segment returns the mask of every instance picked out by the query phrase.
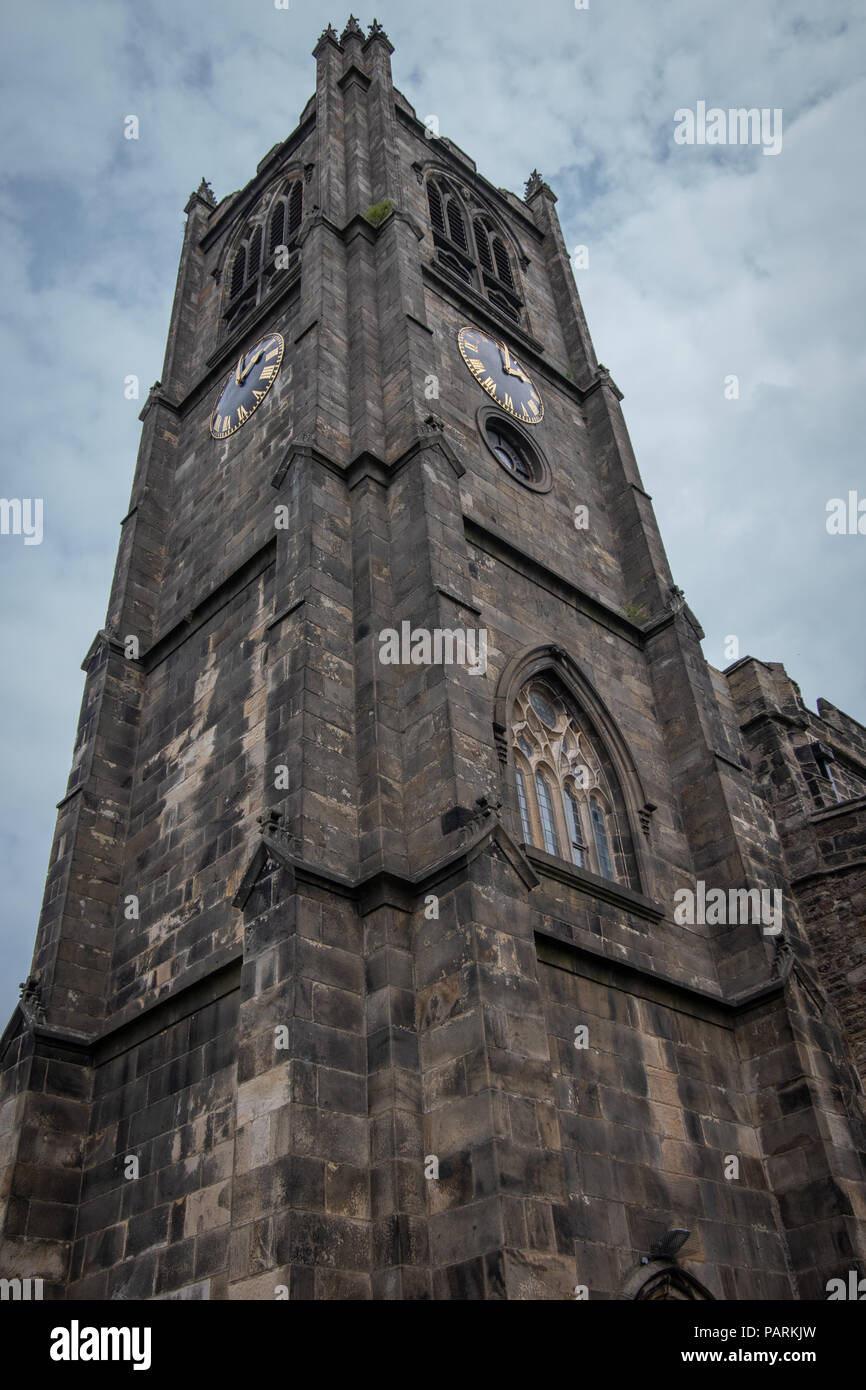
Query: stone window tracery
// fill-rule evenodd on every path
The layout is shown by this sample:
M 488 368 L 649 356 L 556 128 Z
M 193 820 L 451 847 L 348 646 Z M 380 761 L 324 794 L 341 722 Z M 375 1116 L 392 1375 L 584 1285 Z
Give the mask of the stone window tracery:
M 468 201 L 446 177 L 435 173 L 427 179 L 428 204 L 437 262 L 466 284 L 478 291 L 516 324 L 520 322 L 521 301 L 518 295 L 511 255 L 504 236 L 492 218 L 487 213 L 471 212 Z
M 259 210 L 246 227 L 229 263 L 227 305 L 224 318 L 227 325 L 233 324 L 260 301 L 270 288 L 275 276 L 286 269 L 296 249 L 303 215 L 303 182 L 301 178 L 291 178 L 284 183 L 265 206 Z
M 619 846 L 615 801 L 603 760 L 564 696 L 548 680 L 534 678 L 525 685 L 515 701 L 511 732 L 518 805 L 524 842 L 607 879 L 617 881 L 622 877 L 616 865 Z

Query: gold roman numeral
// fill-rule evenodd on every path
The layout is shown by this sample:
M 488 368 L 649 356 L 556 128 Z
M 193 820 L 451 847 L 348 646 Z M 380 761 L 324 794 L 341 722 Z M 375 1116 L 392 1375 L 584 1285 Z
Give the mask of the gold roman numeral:
M 265 354 L 265 359 L 269 361 L 274 357 L 279 356 L 280 352 L 279 346 L 277 345 L 269 352 Z
M 533 414 L 538 415 L 538 408 L 534 400 L 530 399 L 528 403 L 529 407 Z
M 263 369 L 260 375 L 260 381 L 270 381 L 274 379 L 277 373 L 277 366 L 275 365 Z
M 244 423 L 249 417 L 249 413 L 241 403 L 237 408 L 238 423 Z
M 508 393 L 504 393 L 503 400 L 503 405 L 508 409 L 513 411 L 514 407 L 513 401 L 511 397 Z
M 259 401 L 264 398 L 267 392 L 254 389 L 253 391 L 253 395 L 256 400 Z
M 492 377 L 488 375 L 481 383 L 484 388 L 487 389 L 493 388 L 495 391 L 496 384 Z
M 468 365 L 474 370 L 480 372 L 485 370 L 483 361 L 479 358 L 470 358 L 468 361 Z

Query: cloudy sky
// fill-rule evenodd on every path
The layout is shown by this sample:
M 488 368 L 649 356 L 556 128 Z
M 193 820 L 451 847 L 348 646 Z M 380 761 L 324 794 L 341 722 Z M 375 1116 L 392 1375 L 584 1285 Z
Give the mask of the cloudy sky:
M 866 101 L 864 13 L 852 0 L 728 0 L 592 0 L 581 10 L 570 0 L 505 0 L 480 8 L 458 0 L 412 5 L 374 0 L 393 44 L 395 81 L 423 119 L 432 114 L 493 182 L 519 192 L 534 165 L 554 187 L 568 245 L 588 247 L 589 265 L 577 277 L 598 353 L 619 386 L 645 485 L 652 495 L 675 576 L 706 630 L 705 655 L 726 666 L 725 637 L 737 637 L 740 653 L 784 663 L 812 707 L 819 695 L 866 721 L 862 603 L 866 536 L 828 536 L 825 504 L 854 490 L 866 499 L 864 356 Z M 121 519 L 126 510 L 138 442 L 140 402 L 124 399 L 124 378 L 138 376 L 143 396 L 160 374 L 187 198 L 204 174 L 219 197 L 245 184 L 265 151 L 291 131 L 316 82 L 311 50 L 329 19 L 341 30 L 349 15 L 313 0 L 182 0 L 34 0 L 5 10 L 0 259 L 4 273 L 2 332 L 4 443 L 0 497 L 44 499 L 44 537 L 40 546 L 0 535 L 0 729 L 3 791 L 0 812 L 0 1029 L 28 971 L 57 803 L 65 790 L 83 684 L 80 663 L 104 617 Z M 759 146 L 679 145 L 674 140 L 676 110 L 754 106 L 782 112 L 782 150 L 768 157 Z M 124 117 L 139 117 L 140 140 L 123 139 Z M 725 399 L 725 378 L 738 377 L 739 399 Z

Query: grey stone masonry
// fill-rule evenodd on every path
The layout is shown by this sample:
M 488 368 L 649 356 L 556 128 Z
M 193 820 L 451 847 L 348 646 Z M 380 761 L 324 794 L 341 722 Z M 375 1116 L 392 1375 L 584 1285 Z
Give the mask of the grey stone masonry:
M 106 620 L 84 661 L 85 686 L 68 790 L 60 804 L 31 972 L 0 1046 L 0 1277 L 41 1277 L 53 1299 L 377 1300 L 816 1299 L 852 1268 L 866 1274 L 862 1064 L 864 1060 L 866 731 L 828 704 L 809 714 L 782 668 L 747 659 L 721 675 L 703 660 L 700 626 L 673 578 L 623 419 L 620 390 L 595 355 L 549 185 L 534 172 L 523 198 L 493 186 L 449 137 L 424 124 L 391 80 L 392 47 L 381 26 L 350 21 L 315 44 L 316 88 L 295 130 L 266 153 L 247 185 L 217 202 L 205 181 L 190 198 L 163 371 L 142 412 L 142 440 Z M 260 341 L 278 332 L 285 352 L 268 391 L 234 432 L 215 439 L 209 425 L 222 388 Z M 540 421 L 517 424 L 468 368 L 457 346 L 462 327 L 492 338 L 509 388 L 529 375 L 544 404 Z M 390 632 L 472 641 L 484 659 L 382 659 Z M 571 793 L 581 752 L 595 770 L 584 843 Z M 783 904 L 775 925 L 737 909 L 761 897 Z M 547 761 L 518 779 L 530 725 Z M 676 1227 L 690 1234 L 677 1255 L 658 1245 Z M 716 919 L 703 908 L 706 893 L 736 907 Z M 543 701 L 566 711 L 555 735 Z
M 805 707 L 799 689 L 781 665 L 744 658 L 724 673 L 748 753 L 754 779 L 766 800 L 782 846 L 786 874 L 797 901 L 821 982 L 843 1025 L 862 1079 L 866 1074 L 866 786 L 866 728 L 821 698 L 816 714 Z

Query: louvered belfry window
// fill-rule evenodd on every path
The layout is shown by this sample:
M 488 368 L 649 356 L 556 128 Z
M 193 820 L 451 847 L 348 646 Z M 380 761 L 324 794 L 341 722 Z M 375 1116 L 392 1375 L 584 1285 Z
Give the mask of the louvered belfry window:
M 231 262 L 226 321 L 230 325 L 262 299 L 276 279 L 294 260 L 303 214 L 303 181 L 298 178 L 287 181 L 272 198 L 269 205 L 256 215 L 248 225 Z
M 468 196 L 463 196 L 444 175 L 431 175 L 427 182 L 427 196 L 437 264 L 483 295 L 511 319 L 519 324 L 521 305 L 506 239 L 491 216 L 470 214 Z

